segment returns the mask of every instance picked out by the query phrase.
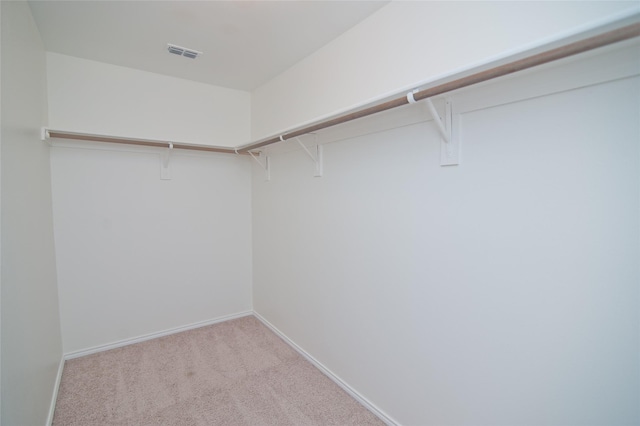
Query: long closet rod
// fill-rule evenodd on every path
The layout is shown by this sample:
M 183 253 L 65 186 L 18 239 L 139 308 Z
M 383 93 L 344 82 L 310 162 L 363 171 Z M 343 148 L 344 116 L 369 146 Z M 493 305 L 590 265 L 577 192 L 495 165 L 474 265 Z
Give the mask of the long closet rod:
M 418 101 L 455 90 L 541 65 L 601 47 L 640 36 L 640 22 L 629 25 L 556 48 L 536 54 L 463 77 L 413 93 L 413 100 Z M 286 133 L 239 147 L 237 151 L 242 153 L 320 130 L 388 110 L 409 104 L 408 94 L 401 97 L 377 104 L 369 107 L 332 118 Z

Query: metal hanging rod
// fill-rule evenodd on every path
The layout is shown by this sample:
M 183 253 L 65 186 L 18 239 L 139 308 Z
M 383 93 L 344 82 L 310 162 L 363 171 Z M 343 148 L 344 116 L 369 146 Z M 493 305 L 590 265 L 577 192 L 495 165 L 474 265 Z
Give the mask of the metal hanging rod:
M 504 64 L 422 90 L 412 92 L 414 101 L 419 101 L 459 89 L 541 65 L 581 53 L 640 36 L 640 23 L 635 23 L 588 38 Z M 381 112 L 406 105 L 410 103 L 408 94 L 397 98 L 313 124 L 306 127 L 237 148 L 239 153 L 245 152 L 283 141 Z
M 174 149 L 179 149 L 236 154 L 246 154 L 250 151 L 327 128 L 419 101 L 459 89 L 575 55 L 640 36 L 640 23 L 635 23 L 571 43 L 488 69 L 422 90 L 412 91 L 400 97 L 315 123 L 305 127 L 259 141 L 233 148 L 196 145 L 150 140 L 87 134 L 61 131 L 57 130 L 43 129 L 43 140 L 48 137 L 113 143 L 166 148 L 172 144 Z

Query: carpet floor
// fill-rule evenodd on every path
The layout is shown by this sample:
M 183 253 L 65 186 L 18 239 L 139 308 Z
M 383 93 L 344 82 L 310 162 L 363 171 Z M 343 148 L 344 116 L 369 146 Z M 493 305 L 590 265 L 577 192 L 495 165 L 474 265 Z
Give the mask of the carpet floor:
M 384 425 L 381 421 L 317 369 L 253 316 L 237 319 L 66 361 L 56 404 L 53 425 L 105 426 L 110 425 L 322 425 Z

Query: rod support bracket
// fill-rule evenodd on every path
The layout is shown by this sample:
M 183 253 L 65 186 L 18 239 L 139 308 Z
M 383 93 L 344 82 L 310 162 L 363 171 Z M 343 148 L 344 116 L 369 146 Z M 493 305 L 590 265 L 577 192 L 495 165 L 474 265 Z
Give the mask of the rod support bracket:
M 270 168 L 270 161 L 269 156 L 263 155 L 265 154 L 261 151 L 260 151 L 257 156 L 250 151 L 247 151 L 250 156 L 265 170 L 265 181 L 270 181 L 271 179 Z M 264 158 L 263 162 L 262 160 L 261 162 L 260 158 Z
M 444 119 L 439 115 L 430 97 L 425 100 L 425 103 L 444 141 L 448 144 L 451 140 L 451 129 L 450 122 L 449 118 L 451 109 L 451 104 L 449 100 L 445 100 L 445 115 Z
M 171 175 L 170 161 L 171 153 L 174 147 L 173 143 L 169 143 L 167 148 L 161 155 L 161 180 L 171 180 L 172 176 Z
M 441 157 L 440 162 L 441 166 L 451 166 L 460 164 L 461 148 L 461 141 L 458 132 L 460 118 L 460 114 L 453 114 L 453 108 L 452 103 L 449 99 L 445 99 L 445 113 L 444 120 L 438 121 L 444 125 L 442 125 L 444 132 L 441 142 Z
M 294 138 L 301 147 L 307 154 L 315 164 L 315 168 L 314 177 L 323 177 L 323 146 L 318 144 L 317 143 L 317 134 L 316 136 L 316 143 L 312 149 L 310 150 L 307 146 L 303 144 L 299 137 Z
M 459 115 L 454 118 L 452 111 L 452 103 L 449 99 L 445 99 L 444 106 L 444 115 L 441 116 L 436 109 L 430 97 L 424 100 L 424 103 L 430 116 L 433 120 L 441 137 L 441 149 L 440 162 L 441 166 L 459 165 L 460 161 L 460 140 L 456 130 L 456 126 L 459 120 Z M 409 98 L 413 99 L 413 94 L 415 91 L 406 95 L 410 103 L 416 103 L 410 101 Z

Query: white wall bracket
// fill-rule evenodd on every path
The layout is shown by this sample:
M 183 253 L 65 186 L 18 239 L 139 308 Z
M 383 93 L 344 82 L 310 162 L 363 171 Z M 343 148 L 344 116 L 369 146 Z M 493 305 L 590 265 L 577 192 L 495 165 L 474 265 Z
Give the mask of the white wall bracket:
M 439 115 L 433 104 L 431 98 L 426 98 L 425 103 L 442 137 L 446 143 L 451 142 L 451 131 L 450 120 L 447 119 L 450 115 L 451 106 L 449 101 L 445 101 L 445 119 L 443 120 Z
M 47 128 L 43 127 L 41 129 L 41 140 L 44 141 L 45 141 L 50 138 L 49 130 Z
M 451 100 L 445 99 L 445 109 L 444 116 L 440 116 L 432 102 L 431 98 L 427 98 L 424 103 L 429 113 L 437 127 L 441 137 L 441 151 L 440 162 L 441 166 L 458 165 L 460 162 L 460 141 L 456 131 L 454 131 L 454 124 Z M 414 91 L 407 94 L 407 100 L 412 104 L 416 102 L 413 96 Z
M 254 155 L 251 151 L 248 151 L 249 155 L 265 170 L 265 181 L 270 181 L 271 177 L 270 172 L 270 164 L 269 157 L 263 154 L 264 153 L 260 151 L 258 156 Z M 260 158 L 264 158 L 264 161 L 261 161 Z
M 454 121 L 452 111 L 452 104 L 450 100 L 446 99 L 445 102 L 445 111 L 443 119 L 440 117 L 437 112 L 430 99 L 427 99 L 426 104 L 442 136 L 441 145 L 441 151 L 440 162 L 441 166 L 458 165 L 460 164 L 460 138 L 454 130 Z
M 168 147 L 161 155 L 161 180 L 171 180 L 171 176 L 170 159 L 173 148 L 173 144 L 170 142 Z
M 298 143 L 313 161 L 315 165 L 315 170 L 314 177 L 323 177 L 323 149 L 322 145 L 317 144 L 310 150 L 304 145 L 298 137 L 294 138 Z

